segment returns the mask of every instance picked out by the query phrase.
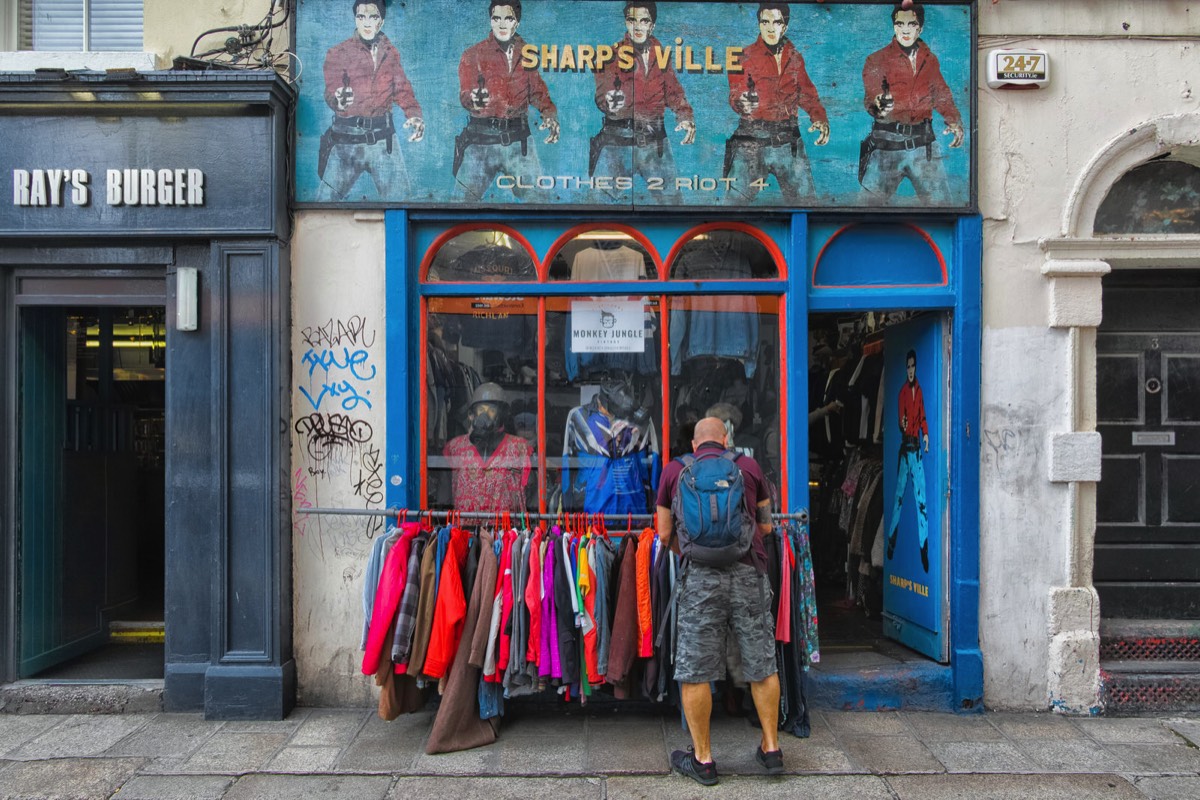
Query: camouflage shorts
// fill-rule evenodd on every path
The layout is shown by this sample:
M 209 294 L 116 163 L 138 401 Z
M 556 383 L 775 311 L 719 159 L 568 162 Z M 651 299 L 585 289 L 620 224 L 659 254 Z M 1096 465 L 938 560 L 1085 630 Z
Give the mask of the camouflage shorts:
M 738 563 L 726 568 L 718 568 L 695 564 L 689 566 L 679 591 L 675 678 L 684 683 L 701 683 L 718 680 L 725 676 L 727 638 L 732 638 L 740 650 L 744 679 L 750 682 L 760 681 L 777 672 L 774 641 L 774 623 L 771 611 L 771 590 L 767 578 L 750 565 Z

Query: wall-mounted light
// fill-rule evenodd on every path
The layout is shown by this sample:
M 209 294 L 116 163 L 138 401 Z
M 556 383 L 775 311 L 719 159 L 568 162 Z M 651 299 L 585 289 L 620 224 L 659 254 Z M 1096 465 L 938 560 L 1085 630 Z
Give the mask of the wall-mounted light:
M 179 267 L 176 271 L 176 329 L 180 331 L 198 331 L 198 269 L 193 267 Z

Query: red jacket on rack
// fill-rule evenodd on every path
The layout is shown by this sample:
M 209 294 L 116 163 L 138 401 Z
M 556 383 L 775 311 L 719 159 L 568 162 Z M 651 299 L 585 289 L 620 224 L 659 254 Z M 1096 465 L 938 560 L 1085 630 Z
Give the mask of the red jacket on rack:
M 462 579 L 462 567 L 467 553 L 469 534 L 465 530 L 454 528 L 443 564 L 439 583 L 431 637 L 422 673 L 431 678 L 443 678 L 454 656 L 461 636 L 466 609 L 466 601 Z

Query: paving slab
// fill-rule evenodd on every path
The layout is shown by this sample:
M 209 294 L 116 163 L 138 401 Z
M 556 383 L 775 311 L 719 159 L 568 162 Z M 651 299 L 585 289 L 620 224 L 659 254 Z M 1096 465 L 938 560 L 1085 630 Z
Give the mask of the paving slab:
M 945 768 L 922 742 L 912 736 L 893 736 L 889 735 L 871 736 L 857 736 L 841 736 L 841 742 L 852 762 L 865 769 L 878 774 L 924 772 L 943 772 Z
M 1038 768 L 1049 771 L 1117 773 L 1127 771 L 1128 766 L 1119 755 L 1087 738 L 1061 740 L 1023 739 L 1017 741 L 1017 747 L 1036 764 Z
M 0 756 L 4 755 L 43 733 L 58 724 L 70 718 L 66 715 L 32 715 L 0 714 Z
M 1123 744 L 1106 746 L 1108 750 L 1123 760 L 1129 772 L 1138 773 L 1200 773 L 1200 750 L 1181 743 L 1154 745 L 1139 744 L 1127 745 Z
M 938 713 L 909 712 L 901 712 L 900 717 L 918 737 L 927 742 L 942 741 L 1001 741 L 1005 738 L 1003 733 L 991 724 L 986 714 L 957 715 Z
M 533 778 L 516 781 L 508 778 L 400 777 L 387 796 L 389 800 L 409 800 L 414 797 L 423 800 L 462 800 L 466 798 L 486 798 L 490 800 L 601 800 L 605 797 L 603 780 L 596 778 Z
M 344 750 L 336 766 L 338 772 L 380 773 L 412 773 L 415 758 L 424 751 L 427 732 L 422 732 L 418 735 L 397 731 L 387 736 L 369 735 L 361 735 Z
M 220 729 L 219 725 L 204 722 L 198 714 L 159 714 L 148 721 L 141 729 L 123 739 L 105 751 L 105 755 L 116 756 L 176 757 L 183 758 L 189 756 Z
M 574 776 L 588 774 L 588 758 L 586 740 L 582 735 L 576 738 L 542 737 L 528 737 L 506 740 L 502 744 L 493 746 L 498 756 L 495 767 L 495 774 L 542 776 Z
M 562 715 L 549 715 L 539 716 L 535 714 L 525 713 L 515 715 L 510 713 L 501 718 L 499 735 L 502 740 L 510 740 L 514 738 L 531 737 L 537 738 L 558 737 L 565 740 L 574 739 L 582 739 L 586 734 L 587 718 L 584 714 Z
M 1164 725 L 1179 735 L 1184 737 L 1194 746 L 1200 747 L 1200 719 L 1171 719 L 1164 721 Z
M 1007 736 L 1013 739 L 1031 738 L 1036 739 L 1057 739 L 1080 738 L 1083 734 L 1070 717 L 1047 712 L 1045 713 L 992 713 L 988 715 L 990 723 Z
M 265 771 L 288 773 L 331 773 L 342 751 L 342 747 L 325 747 L 293 746 L 289 745 L 284 747 L 265 767 Z
M 413 714 L 405 714 L 391 721 L 382 720 L 376 713 L 369 714 L 367 719 L 355 738 L 359 740 L 371 738 L 404 739 L 415 737 L 420 738 L 422 742 L 422 746 L 430 731 L 434 717 L 433 713 L 424 711 Z
M 223 732 L 238 733 L 294 733 L 306 720 L 314 710 L 309 708 L 296 708 L 284 720 L 247 720 L 229 721 L 221 723 Z M 218 724 L 214 721 L 206 724 Z
M 239 774 L 262 768 L 287 741 L 287 733 L 231 733 L 219 732 L 210 738 L 181 765 L 182 772 L 194 773 Z
M 1134 718 L 1080 717 L 1071 719 L 1073 725 L 1082 732 L 1096 741 L 1104 743 L 1147 744 L 1159 743 L 1178 744 L 1180 739 L 1166 725 L 1164 720 L 1153 718 Z
M 794 800 L 806 797 L 818 797 L 824 800 L 894 800 L 882 779 L 874 776 L 842 776 L 722 777 L 717 787 L 704 787 L 683 776 L 672 775 L 664 778 L 609 778 L 606 782 L 607 800 L 693 800 L 698 797 L 755 800 Z
M 492 775 L 497 774 L 497 768 L 501 750 L 493 745 L 462 751 L 432 755 L 425 754 L 422 749 L 412 762 L 411 773 L 437 776 Z
M 144 725 L 151 719 L 151 715 L 85 715 L 71 716 L 43 733 L 9 752 L 6 757 L 16 760 L 70 758 L 94 756 L 101 754 Z
M 839 736 L 846 735 L 897 735 L 910 733 L 900 715 L 895 712 L 852 712 L 822 711 L 821 715 L 834 733 Z
M 586 755 L 587 759 L 586 770 L 594 774 L 651 774 L 666 771 L 668 766 L 667 752 L 662 724 L 658 719 L 638 721 L 630 728 L 608 719 L 600 720 L 591 719 L 588 724 Z
M 1149 800 L 1200 800 L 1200 777 L 1188 776 L 1160 777 L 1139 777 L 1135 778 L 1134 786 Z
M 4 771 L 3 796 L 8 800 L 23 800 L 30 797 L 39 800 L 57 800 L 61 798 L 73 800 L 89 800 L 93 798 L 108 798 L 124 783 L 133 776 L 141 764 L 141 759 L 53 759 L 49 760 L 17 763 Z
M 356 736 L 367 720 L 367 712 L 363 710 L 346 711 L 342 710 L 316 709 L 304 720 L 290 740 L 288 745 L 315 746 L 345 746 Z
M 220 800 L 235 779 L 229 776 L 211 775 L 138 775 L 123 785 L 114 797 L 114 800 Z
M 1011 743 L 1007 742 L 930 742 L 926 745 L 936 759 L 943 764 L 947 772 L 956 773 L 984 773 L 1029 772 L 1037 771 L 1036 764 Z
M 971 775 L 893 776 L 886 779 L 898 800 L 1145 800 L 1143 796 L 1126 779 L 1113 775 Z
M 386 796 L 392 782 L 389 776 L 359 776 L 343 775 L 323 776 L 251 775 L 238 779 L 225 795 L 226 800 L 293 800 L 297 798 L 319 798 L 323 800 L 337 800 L 342 797 L 348 800 L 381 800 Z

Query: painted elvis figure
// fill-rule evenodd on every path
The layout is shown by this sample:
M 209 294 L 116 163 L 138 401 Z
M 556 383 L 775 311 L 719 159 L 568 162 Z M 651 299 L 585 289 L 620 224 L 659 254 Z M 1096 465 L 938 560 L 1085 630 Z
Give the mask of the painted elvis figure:
M 356 29 L 353 36 L 329 49 L 324 62 L 324 99 L 334 113 L 332 123 L 320 139 L 317 171 L 321 182 L 318 198 L 327 201 L 343 201 L 358 179 L 365 173 L 371 177 L 380 199 L 401 199 L 408 193 L 408 178 L 393 119 L 393 105 L 401 107 L 406 117 L 403 128 L 411 131 L 407 141 L 418 142 L 423 139 L 425 130 L 421 109 L 401 63 L 399 52 L 382 31 L 387 9 L 385 0 L 354 0 L 353 7 Z
M 734 179 L 725 197 L 727 204 L 750 203 L 764 187 L 768 175 L 775 175 L 786 203 L 795 207 L 815 200 L 815 189 L 799 128 L 799 109 L 803 109 L 811 121 L 808 132 L 817 132 L 816 145 L 823 146 L 829 141 L 830 129 L 827 115 L 798 50 L 786 36 L 790 15 L 788 3 L 759 3 L 757 14 L 760 37 L 743 51 L 741 72 L 729 72 L 729 103 L 740 118 L 739 126 L 727 141 L 723 174 Z
M 556 107 L 539 72 L 521 66 L 521 49 L 525 42 L 517 33 L 522 13 L 521 0 L 493 0 L 488 7 L 491 32 L 488 37 L 465 51 L 459 63 L 459 99 L 469 116 L 467 125 L 455 140 L 452 170 L 466 202 L 477 202 L 483 197 L 497 175 L 529 176 L 530 180 L 540 174 L 540 164 L 532 141 L 529 120 L 529 108 L 532 104 L 542 115 L 538 130 L 548 131 L 545 144 L 557 143 L 560 131 Z M 525 198 L 532 190 L 516 187 L 511 190 L 517 198 Z
M 920 38 L 924 26 L 925 10 L 918 2 L 905 9 L 897 2 L 892 12 L 894 38 L 887 46 L 867 57 L 863 70 L 864 104 L 874 121 L 871 133 L 862 143 L 860 152 L 859 179 L 875 203 L 888 202 L 906 177 L 910 181 L 920 202 L 931 206 L 950 202 L 950 191 L 943 163 L 944 155 L 934 132 L 932 116 L 935 110 L 944 118 L 946 126 L 942 133 L 953 136 L 949 146 L 956 149 L 963 144 L 964 134 L 962 119 L 942 74 L 938 59 Z
M 898 467 L 895 498 L 886 546 L 886 558 L 891 559 L 894 554 L 903 499 L 911 478 L 916 506 L 919 545 L 922 564 L 925 572 L 929 572 L 928 547 L 928 528 L 925 474 L 922 455 L 929 452 L 929 436 L 922 390 L 916 378 L 916 352 L 910 349 L 906 355 L 906 381 L 900 390 L 898 411 L 901 439 L 898 455 Z
M 682 145 L 692 145 L 696 132 L 693 110 L 671 65 L 660 66 L 655 55 L 661 43 L 652 34 L 657 20 L 657 4 L 648 0 L 631 0 L 624 5 L 626 36 L 613 49 L 632 48 L 633 64 L 616 57 L 595 74 L 595 103 L 604 116 L 601 130 L 590 141 L 589 174 L 610 177 L 630 177 L 635 173 L 646 179 L 653 198 L 670 203 L 677 202 L 676 169 L 666 131 L 665 109 L 670 108 L 677 123 L 674 130 L 683 132 Z

